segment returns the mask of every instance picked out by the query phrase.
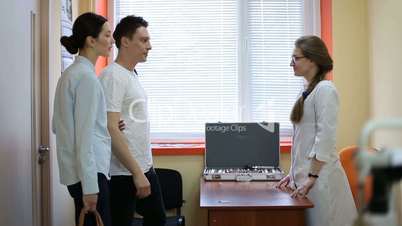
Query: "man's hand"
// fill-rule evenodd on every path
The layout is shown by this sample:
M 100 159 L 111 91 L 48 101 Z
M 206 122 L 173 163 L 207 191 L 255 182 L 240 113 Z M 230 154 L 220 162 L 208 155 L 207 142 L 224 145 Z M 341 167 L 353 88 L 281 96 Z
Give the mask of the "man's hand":
M 148 180 L 143 173 L 142 174 L 134 175 L 133 178 L 134 184 L 137 190 L 136 195 L 139 198 L 144 198 L 150 195 L 151 193 L 151 189 L 150 184 Z
M 88 211 L 92 212 L 96 211 L 97 201 L 98 197 L 97 194 L 89 194 L 87 195 L 83 195 L 83 205 L 84 203 L 83 209 L 85 213 L 88 213 Z
M 291 193 L 291 197 L 294 198 L 299 198 L 297 197 L 303 198 L 305 197 L 314 185 L 317 178 L 309 177 L 308 177 L 302 185 L 301 185 L 295 190 Z

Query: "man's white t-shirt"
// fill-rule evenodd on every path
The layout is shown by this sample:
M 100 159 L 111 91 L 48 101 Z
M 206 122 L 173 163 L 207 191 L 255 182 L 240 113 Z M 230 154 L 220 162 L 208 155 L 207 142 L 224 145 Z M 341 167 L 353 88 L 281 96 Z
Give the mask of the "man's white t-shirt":
M 108 112 L 121 112 L 121 117 L 125 122 L 126 128 L 123 132 L 125 136 L 129 149 L 140 166 L 144 173 L 149 171 L 153 164 L 150 140 L 150 126 L 148 118 L 147 101 L 147 96 L 145 91 L 139 82 L 137 74 L 127 69 L 115 62 L 114 62 L 103 70 L 99 78 L 104 89 L 106 104 Z M 110 174 L 111 176 L 120 175 L 132 175 L 120 162 L 113 154 L 111 159 Z

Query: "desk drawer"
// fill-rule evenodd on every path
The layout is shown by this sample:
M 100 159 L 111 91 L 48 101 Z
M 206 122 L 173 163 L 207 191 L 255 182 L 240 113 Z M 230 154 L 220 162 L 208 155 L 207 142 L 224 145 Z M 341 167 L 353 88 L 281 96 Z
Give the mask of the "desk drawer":
M 208 212 L 209 226 L 289 226 L 305 226 L 304 209 L 295 209 L 273 210 L 264 210 L 258 209 L 242 210 L 238 210 L 223 209 L 225 210 L 210 209 Z

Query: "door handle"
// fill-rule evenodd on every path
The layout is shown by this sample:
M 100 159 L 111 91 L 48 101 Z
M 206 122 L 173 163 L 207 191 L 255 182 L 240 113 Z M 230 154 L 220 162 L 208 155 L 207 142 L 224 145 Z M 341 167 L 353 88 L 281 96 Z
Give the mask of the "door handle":
M 39 164 L 43 164 L 46 160 L 49 152 L 50 152 L 50 147 L 47 145 L 40 145 L 38 149 L 39 156 L 38 158 L 38 162 Z

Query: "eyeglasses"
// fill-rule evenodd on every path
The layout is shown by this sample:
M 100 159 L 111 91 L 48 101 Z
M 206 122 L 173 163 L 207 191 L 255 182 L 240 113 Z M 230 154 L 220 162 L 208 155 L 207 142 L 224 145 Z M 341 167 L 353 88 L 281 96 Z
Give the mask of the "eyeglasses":
M 305 58 L 307 57 L 304 56 L 292 56 L 291 59 L 291 63 L 294 64 L 296 64 L 294 63 L 300 59 Z

